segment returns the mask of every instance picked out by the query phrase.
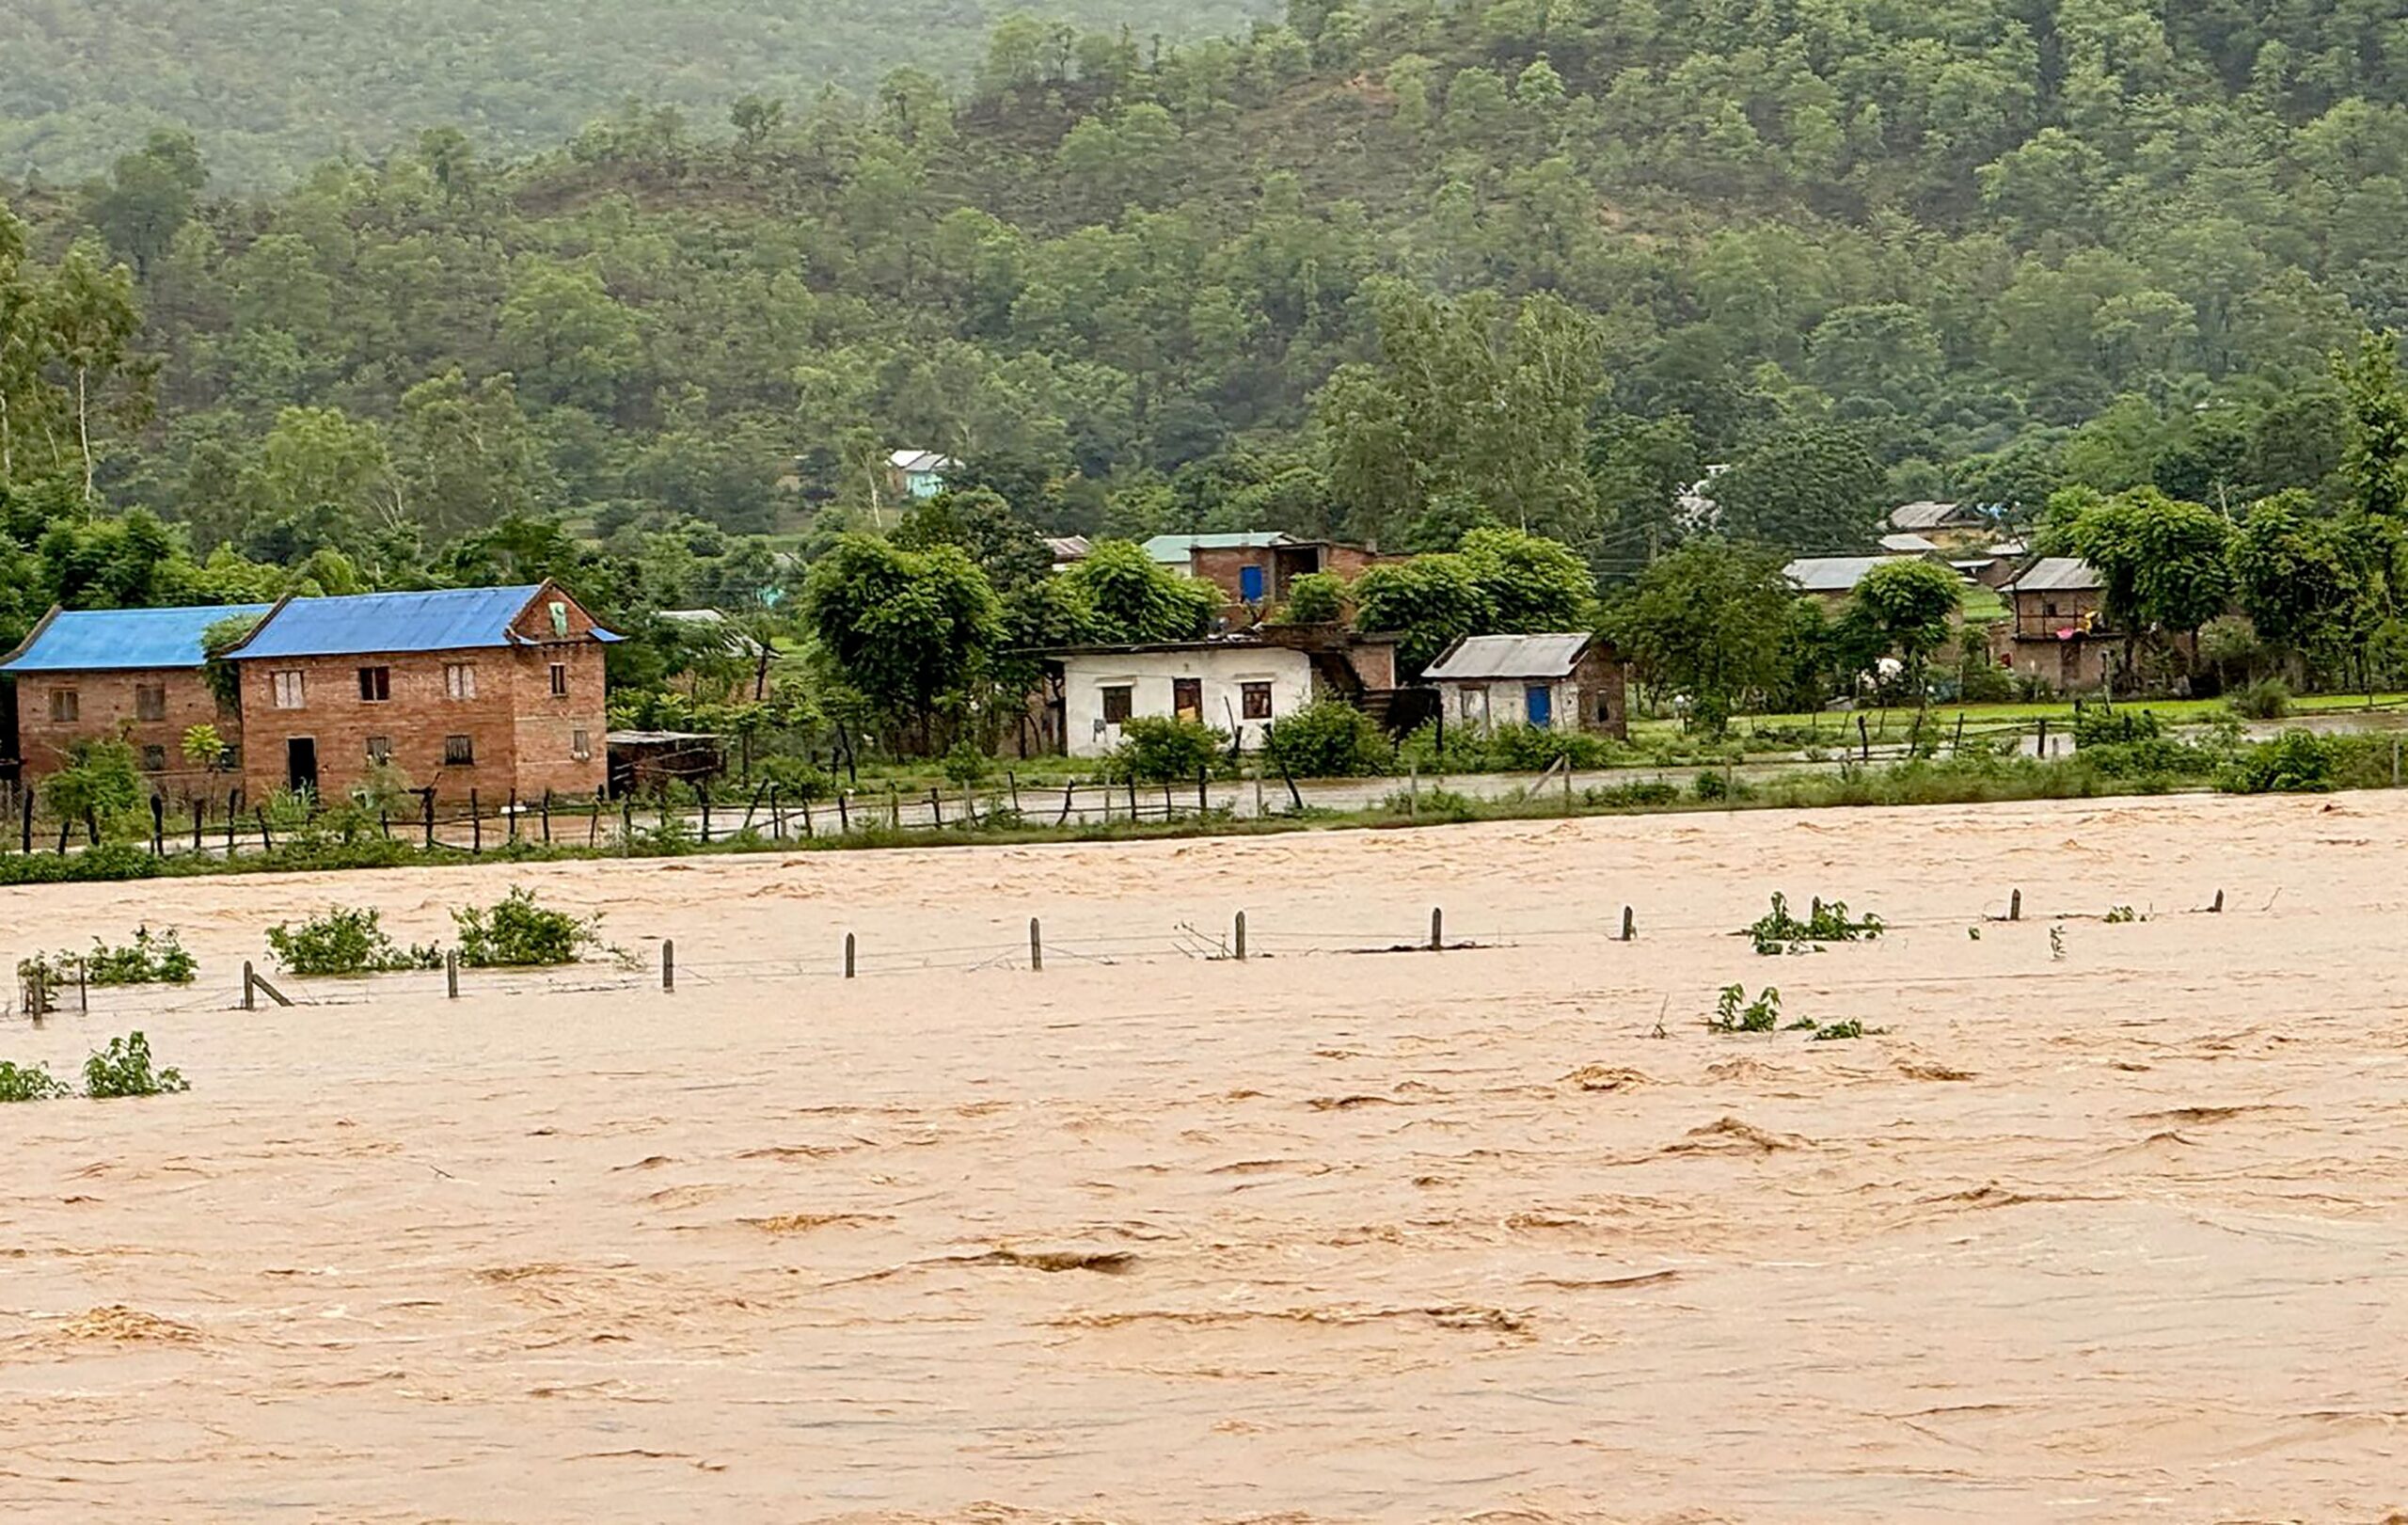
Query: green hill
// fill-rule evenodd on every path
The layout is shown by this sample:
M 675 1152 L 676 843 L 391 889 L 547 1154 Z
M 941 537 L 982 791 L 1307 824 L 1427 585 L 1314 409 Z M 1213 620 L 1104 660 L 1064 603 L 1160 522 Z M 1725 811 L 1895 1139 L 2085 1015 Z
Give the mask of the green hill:
M 432 124 L 457 125 L 489 147 L 518 152 L 557 142 L 631 97 L 674 106 L 713 124 L 745 93 L 807 97 L 828 84 L 864 88 L 898 66 L 964 76 L 978 63 L 989 25 L 1018 7 L 996 0 L 86 0 L 74 5 L 31 0 L 0 8 L 0 173 L 71 178 L 99 169 L 157 125 L 191 128 L 224 181 L 272 183 L 339 151 L 377 155 Z M 1050 0 L 1029 8 L 1087 28 L 1130 26 L 1143 46 L 1158 32 L 1178 38 L 1236 27 L 1259 8 L 1240 0 L 1175 7 L 1153 0 Z
M 1453 10 L 1299 3 L 1288 24 L 1171 47 L 1005 24 L 958 94 L 918 73 L 861 95 L 777 94 L 741 52 L 696 32 L 664 54 L 718 59 L 710 88 L 761 91 L 740 132 L 644 107 L 622 109 L 547 151 L 509 161 L 439 128 L 450 112 L 363 64 L 356 97 L 410 144 L 383 161 L 330 166 L 280 192 L 226 195 L 171 138 L 119 163 L 98 194 L 20 190 L 37 279 L 83 237 L 132 263 L 155 408 L 101 417 L 100 488 L 280 558 L 401 532 L 436 541 L 526 510 L 563 511 L 601 533 L 667 524 L 816 533 L 881 500 L 886 450 L 944 450 L 1037 521 L 1069 532 L 1277 528 L 1438 545 L 1483 516 L 1561 536 L 1616 577 L 1679 534 L 1671 495 L 1717 462 L 1723 527 L 1801 551 L 1862 548 L 1883 502 L 1957 496 L 2029 514 L 2060 485 L 2147 485 L 2227 508 L 2288 487 L 2336 501 L 2348 407 L 2329 364 L 2366 326 L 2407 318 L 2408 34 L 2399 24 L 2293 4 L 2157 6 L 2120 1 L 1493 0 Z M 17 405 L 18 475 L 77 467 L 63 360 Z

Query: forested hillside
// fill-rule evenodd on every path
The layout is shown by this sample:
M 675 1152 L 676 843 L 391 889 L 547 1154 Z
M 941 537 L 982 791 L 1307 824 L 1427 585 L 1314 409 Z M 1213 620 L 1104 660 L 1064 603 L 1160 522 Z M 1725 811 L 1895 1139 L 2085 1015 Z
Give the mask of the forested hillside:
M 716 121 L 743 94 L 815 95 L 827 85 L 867 89 L 888 70 L 909 65 L 944 76 L 967 75 L 979 57 L 990 24 L 1018 8 L 1002 0 L 14 0 L 0 8 L 0 174 L 71 178 L 98 170 L 156 125 L 193 130 L 221 177 L 233 184 L 280 184 L 338 151 L 378 156 L 436 122 L 458 125 L 489 149 L 523 152 L 553 145 L 625 100 L 639 97 Z M 1141 46 L 1229 29 L 1266 10 L 1259 0 L 1212 0 L 1176 7 L 1153 0 L 1044 0 L 1025 8 L 1086 27 L 1128 26 Z
M 1024 20 L 1000 26 L 960 93 L 912 69 L 858 95 L 748 98 L 723 124 L 629 107 L 532 159 L 497 160 L 439 121 L 386 160 L 328 165 L 287 193 L 224 195 L 190 141 L 164 134 L 87 188 L 21 188 L 8 198 L 29 229 L 4 382 L 16 501 L 82 501 L 86 432 L 98 500 L 189 521 L 191 543 L 289 562 L 329 548 L 366 567 L 411 568 L 451 538 L 551 515 L 673 567 L 719 553 L 721 533 L 808 529 L 807 549 L 870 509 L 889 448 L 950 451 L 1028 520 L 1062 532 L 1275 528 L 1438 547 L 1487 519 L 1561 537 L 1612 581 L 1678 538 L 1672 493 L 1719 462 L 1722 529 L 1795 550 L 1861 548 L 1884 503 L 1943 495 L 2030 511 L 2068 482 L 2112 491 L 2145 484 L 2230 510 L 2286 486 L 2337 500 L 2349 410 L 2329 358 L 2408 310 L 2408 27 L 2375 6 L 2104 1 L 1494 0 L 1451 10 L 1300 1 L 1286 24 L 1161 53 L 1113 32 L 1061 39 Z M 714 69 L 741 86 L 749 61 L 718 50 Z

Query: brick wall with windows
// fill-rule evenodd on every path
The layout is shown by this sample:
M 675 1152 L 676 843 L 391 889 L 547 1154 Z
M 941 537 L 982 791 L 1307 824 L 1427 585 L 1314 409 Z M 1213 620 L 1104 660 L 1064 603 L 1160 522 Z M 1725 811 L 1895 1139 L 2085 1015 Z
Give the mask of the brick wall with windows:
M 472 788 L 487 803 L 553 792 L 593 792 L 604 785 L 605 684 L 601 645 L 583 639 L 564 643 L 448 652 L 259 659 L 240 663 L 246 715 L 246 786 L 255 800 L 289 786 L 294 739 L 312 742 L 320 798 L 335 799 L 364 783 L 381 760 L 399 770 L 413 787 L 435 787 L 440 802 L 465 802 Z M 578 732 L 587 736 L 586 758 L 575 757 Z M 562 666 L 563 693 L 553 692 L 555 664 Z M 280 704 L 298 691 L 300 705 Z
M 243 732 L 239 714 L 221 711 L 197 669 L 164 670 L 26 674 L 16 679 L 20 749 L 24 779 L 34 781 L 64 767 L 69 746 L 82 739 L 122 739 L 135 749 L 137 764 L 158 763 L 147 775 L 153 789 L 172 799 L 221 795 L 235 783 L 232 777 L 192 766 L 182 755 L 183 735 L 192 725 L 213 724 L 229 746 L 239 747 Z

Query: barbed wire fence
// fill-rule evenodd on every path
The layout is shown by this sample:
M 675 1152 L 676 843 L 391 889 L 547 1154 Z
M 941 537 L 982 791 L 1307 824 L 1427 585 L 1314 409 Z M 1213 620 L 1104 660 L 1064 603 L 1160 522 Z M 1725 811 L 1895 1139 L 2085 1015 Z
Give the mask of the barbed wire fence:
M 1604 905 L 1598 917 L 1577 921 L 1492 916 L 1467 923 L 1434 905 L 1425 922 L 1394 920 L 1353 926 L 1267 924 L 1241 910 L 1226 925 L 1192 918 L 1141 930 L 1083 926 L 1067 937 L 1049 934 L 1035 916 L 1022 938 L 928 945 L 899 937 L 886 944 L 846 929 L 816 950 L 765 957 L 713 954 L 697 960 L 665 937 L 651 955 L 621 950 L 609 957 L 541 969 L 461 966 L 454 956 L 442 969 L 356 977 L 282 980 L 244 962 L 239 982 L 218 976 L 185 985 L 103 985 L 86 982 L 84 968 L 37 957 L 21 964 L 16 1014 L 38 1020 L 69 1016 L 116 1020 L 257 1009 L 264 1006 L 342 1007 L 396 999 L 507 1000 L 534 995 L 734 990 L 783 982 L 835 982 L 943 973 L 1022 972 L 1180 961 L 1212 963 L 1376 956 L 1455 956 L 1519 947 L 1747 935 L 1747 929 L 1702 919 L 1649 921 L 1637 904 Z M 2227 906 L 2221 887 L 2178 909 L 2110 906 L 2028 912 L 2020 887 L 1956 911 L 1879 919 L 1882 936 L 1967 929 L 1991 923 L 2144 920 L 2169 914 L 2224 914 Z

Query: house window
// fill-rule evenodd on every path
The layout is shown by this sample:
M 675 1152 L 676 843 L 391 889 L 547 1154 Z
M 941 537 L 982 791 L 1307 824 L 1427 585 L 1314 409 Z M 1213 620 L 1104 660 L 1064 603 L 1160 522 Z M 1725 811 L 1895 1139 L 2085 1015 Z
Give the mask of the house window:
M 572 739 L 571 755 L 574 760 L 580 761 L 590 760 L 592 754 L 590 735 L 588 731 L 580 729 L 573 732 Z
M 270 674 L 274 707 L 280 709 L 297 709 L 305 707 L 305 685 L 303 673 L 295 669 Z
M 166 767 L 166 754 L 164 745 L 145 745 L 141 752 L 141 765 L 144 771 L 156 773 L 164 771 Z
M 1486 690 L 1467 687 L 1460 691 L 1460 712 L 1465 719 L 1477 718 L 1485 707 Z
M 1123 724 L 1132 717 L 1133 687 L 1127 685 L 1104 686 L 1101 691 L 1103 722 L 1110 725 Z
M 455 663 L 445 666 L 445 685 L 447 697 L 455 700 L 473 700 L 476 696 L 476 675 L 473 664 Z
M 156 722 L 166 720 L 166 691 L 163 685 L 142 685 L 135 688 L 135 717 L 138 721 Z
M 80 719 L 80 702 L 77 691 L 70 689 L 51 690 L 49 706 L 50 719 L 55 723 L 74 723 Z
M 444 746 L 444 762 L 446 766 L 468 766 L 474 763 L 473 739 L 466 735 L 446 736 Z
M 366 742 L 366 753 L 369 760 L 372 765 L 382 766 L 390 764 L 393 746 L 388 737 L 369 737 Z
M 1248 720 L 1269 720 L 1273 714 L 1273 685 L 1267 681 L 1250 681 L 1240 684 L 1242 718 Z
M 1175 717 L 1184 720 L 1200 720 L 1202 716 L 1202 684 L 1200 679 L 1189 678 L 1174 678 L 1173 683 L 1173 709 Z
M 2059 612 L 2057 604 L 2052 601 L 2043 601 L 2043 613 L 2045 617 L 2056 617 Z
M 550 693 L 555 696 L 565 696 L 568 692 L 568 669 L 565 663 L 553 663 L 549 665 Z
M 388 666 L 362 667 L 357 670 L 359 695 L 363 702 L 377 703 L 390 701 L 390 671 Z

